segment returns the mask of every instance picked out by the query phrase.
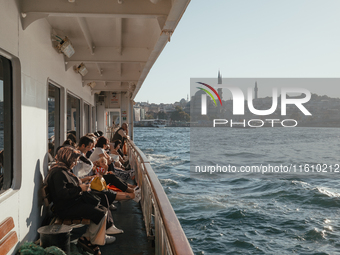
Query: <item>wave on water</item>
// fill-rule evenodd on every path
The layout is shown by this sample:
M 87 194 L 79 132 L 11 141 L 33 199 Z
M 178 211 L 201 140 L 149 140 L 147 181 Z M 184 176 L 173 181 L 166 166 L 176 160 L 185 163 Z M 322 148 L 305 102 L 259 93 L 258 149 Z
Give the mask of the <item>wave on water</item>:
M 237 254 L 314 254 L 340 254 L 340 181 L 336 175 L 326 179 L 317 178 L 317 172 L 313 175 L 279 176 L 272 178 L 251 178 L 245 175 L 234 178 L 228 178 L 221 175 L 211 176 L 190 174 L 190 128 L 176 128 L 156 129 L 134 128 L 135 143 L 145 153 L 164 188 L 195 254 L 214 255 Z M 234 130 L 228 129 L 230 136 L 225 142 L 226 149 L 214 150 L 212 155 L 201 159 L 201 163 L 216 163 L 220 159 L 221 163 L 226 162 L 238 165 L 261 163 L 272 164 L 280 164 L 296 162 L 338 162 L 338 129 L 300 128 L 296 129 Z M 212 140 L 220 136 L 206 138 Z M 287 144 L 293 145 L 290 151 Z M 203 147 L 207 152 L 212 150 Z M 310 136 L 315 140 L 310 142 Z M 205 135 L 208 130 L 203 130 Z

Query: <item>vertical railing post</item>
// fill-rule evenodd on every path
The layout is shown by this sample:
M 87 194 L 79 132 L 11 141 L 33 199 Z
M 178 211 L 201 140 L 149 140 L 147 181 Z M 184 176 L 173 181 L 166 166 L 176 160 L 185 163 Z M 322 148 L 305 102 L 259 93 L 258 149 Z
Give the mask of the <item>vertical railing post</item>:
M 135 170 L 135 179 L 141 190 L 141 200 L 140 202 L 142 209 L 144 221 L 148 238 L 152 240 L 153 239 L 155 243 L 155 255 L 193 255 L 190 245 L 173 210 L 171 205 L 156 175 L 153 171 L 146 157 L 138 148 L 134 146 L 133 142 L 129 140 L 129 157 L 131 164 Z

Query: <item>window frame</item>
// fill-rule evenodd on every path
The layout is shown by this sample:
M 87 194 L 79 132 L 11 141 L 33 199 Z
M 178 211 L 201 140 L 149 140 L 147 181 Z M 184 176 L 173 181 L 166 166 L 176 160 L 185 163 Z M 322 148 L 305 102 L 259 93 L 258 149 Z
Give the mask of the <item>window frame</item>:
M 84 115 L 83 113 L 84 118 L 83 119 L 83 131 L 84 129 L 83 135 L 88 134 L 86 133 L 90 133 L 91 127 L 90 122 L 91 124 L 91 115 L 90 113 L 91 105 L 84 101 L 83 103 L 83 107 Z M 87 106 L 87 110 L 86 112 L 86 108 Z
M 4 167 L 6 174 L 4 174 L 3 185 L 2 189 L 0 190 L 0 194 L 11 188 L 13 179 L 13 143 L 12 145 L 13 137 L 12 125 L 13 121 L 13 80 L 12 78 L 13 74 L 11 61 L 4 57 L 0 55 L 1 62 L 2 64 L 4 77 L 3 78 L 3 95 L 4 101 L 3 108 L 4 114 L 3 118 L 4 126 L 3 124 L 4 131 L 3 136 L 4 134 L 4 153 L 3 157 L 10 160 L 4 160 Z
M 76 113 L 76 138 L 78 142 L 79 140 L 82 132 L 81 131 L 81 123 L 80 119 L 81 113 L 81 98 L 75 95 L 75 94 L 68 90 L 66 94 L 66 112 L 65 110 L 66 116 L 66 133 L 69 131 L 67 126 L 68 124 L 67 118 L 68 110 L 68 96 L 70 96 L 78 100 L 78 103 L 76 107 L 76 112 L 78 112 L 78 116 Z M 72 110 L 71 113 L 72 115 Z
M 6 137 L 6 142 L 10 139 L 10 150 L 7 149 L 8 153 L 4 154 L 5 157 L 9 157 L 11 165 L 10 167 L 11 171 L 10 177 L 11 181 L 10 187 L 8 189 L 1 191 L 0 196 L 0 203 L 1 203 L 13 195 L 19 190 L 21 186 L 22 176 L 22 149 L 21 118 L 21 110 L 22 106 L 21 93 L 22 89 L 21 78 L 21 64 L 19 58 L 0 48 L 0 55 L 5 62 L 10 63 L 10 68 L 11 72 L 10 77 L 11 84 L 10 89 L 10 110 L 6 112 L 10 114 L 6 118 L 10 119 L 11 123 L 6 123 L 6 126 L 10 128 L 9 133 L 10 135 Z M 6 93 L 4 90 L 4 96 L 8 91 L 6 88 Z M 4 117 L 5 122 L 5 116 Z
M 54 116 L 55 126 L 54 124 L 55 129 L 54 134 L 55 138 L 54 145 L 54 154 L 56 150 L 61 144 L 61 134 L 62 124 L 61 126 L 62 118 L 61 120 L 62 113 L 61 115 L 62 109 L 62 87 L 58 85 L 54 82 L 50 80 L 48 80 L 47 85 L 47 133 L 48 131 L 48 125 L 49 117 L 48 106 L 49 90 L 49 86 L 51 86 L 55 87 L 56 91 L 55 102 L 55 112 Z

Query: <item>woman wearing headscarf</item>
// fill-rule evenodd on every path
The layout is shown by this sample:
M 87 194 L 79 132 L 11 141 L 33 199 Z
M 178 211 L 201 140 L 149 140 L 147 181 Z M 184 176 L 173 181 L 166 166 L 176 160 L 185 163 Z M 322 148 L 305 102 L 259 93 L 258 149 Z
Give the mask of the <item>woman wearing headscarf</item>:
M 81 154 L 73 148 L 67 146 L 59 149 L 59 150 L 56 156 L 56 164 L 53 165 L 48 175 L 46 180 L 52 201 L 53 201 L 53 207 L 52 209 L 56 215 L 62 218 L 87 218 L 91 220 L 91 222 L 85 234 L 78 240 L 78 244 L 91 253 L 96 255 L 100 255 L 101 253 L 98 245 L 102 245 L 114 242 L 115 238 L 110 236 L 107 236 L 106 233 L 113 225 L 112 217 L 109 210 L 103 206 L 99 204 L 100 199 L 98 200 L 90 193 L 89 184 L 84 184 L 70 171 L 76 164 Z

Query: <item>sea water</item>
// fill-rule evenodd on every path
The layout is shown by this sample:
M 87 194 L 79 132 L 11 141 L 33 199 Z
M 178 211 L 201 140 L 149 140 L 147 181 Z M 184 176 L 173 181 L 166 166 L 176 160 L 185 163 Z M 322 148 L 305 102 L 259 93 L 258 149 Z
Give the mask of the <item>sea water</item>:
M 295 177 L 283 176 L 279 178 L 258 178 L 243 176 L 235 178 L 210 176 L 196 177 L 190 173 L 190 128 L 134 128 L 134 142 L 143 151 L 150 161 L 174 209 L 195 254 L 340 254 L 340 173 L 330 178 L 309 178 L 303 175 Z M 204 160 L 214 162 L 222 158 L 221 163 L 232 162 L 236 165 L 265 163 L 269 164 L 303 163 L 340 163 L 340 129 L 330 128 L 292 128 L 286 131 L 280 128 L 268 129 L 245 130 L 239 129 L 227 129 L 230 134 L 223 150 L 216 150 Z M 288 151 L 287 142 L 292 145 Z

